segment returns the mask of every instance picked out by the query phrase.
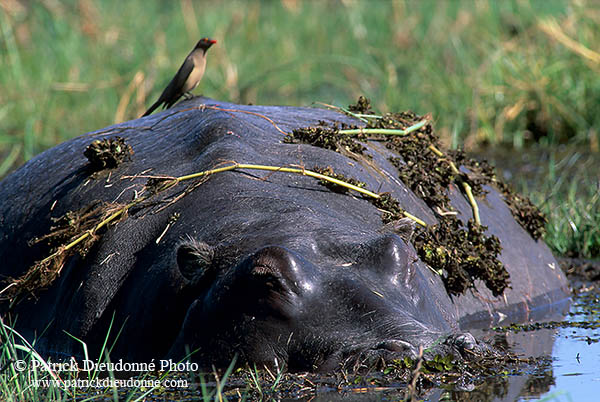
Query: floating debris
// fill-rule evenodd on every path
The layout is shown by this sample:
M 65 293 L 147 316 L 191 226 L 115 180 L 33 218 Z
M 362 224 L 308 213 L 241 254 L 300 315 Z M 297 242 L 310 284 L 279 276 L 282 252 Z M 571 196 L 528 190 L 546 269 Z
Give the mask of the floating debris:
M 371 203 L 378 208 L 384 211 L 382 215 L 382 222 L 386 224 L 397 221 L 405 217 L 404 213 L 405 211 L 400 205 L 399 201 L 392 197 L 390 193 L 380 193 L 380 198 L 371 200 Z
M 38 261 L 22 276 L 14 279 L 8 278 L 9 284 L 3 291 L 2 298 L 13 300 L 24 294 L 31 295 L 40 290 L 48 287 L 60 274 L 67 259 L 75 253 L 79 254 L 83 259 L 99 238 L 97 231 L 106 225 L 103 223 L 112 220 L 114 216 L 123 218 L 126 214 L 122 205 L 97 201 L 76 211 L 69 211 L 59 218 L 52 218 L 54 224 L 50 229 L 50 233 L 38 238 L 29 240 L 29 245 L 46 242 L 52 253 L 42 260 Z
M 418 228 L 413 243 L 421 259 L 430 266 L 444 271 L 443 280 L 449 294 L 458 295 L 473 287 L 475 279 L 481 279 L 492 292 L 494 296 L 501 295 L 509 285 L 509 274 L 505 267 L 497 258 L 501 251 L 500 240 L 496 237 L 483 235 L 487 227 L 475 224 L 473 220 L 468 221 L 466 230 L 460 226 L 461 222 L 454 217 L 439 217 L 439 223 L 425 228 Z
M 547 220 L 545 216 L 531 201 L 528 197 L 517 194 L 509 184 L 496 180 L 493 183 L 503 195 L 511 211 L 513 216 L 522 227 L 529 232 L 532 237 L 536 240 L 540 239 L 545 234 L 545 227 Z
M 503 195 L 506 202 L 510 209 L 513 216 L 522 227 L 536 240 L 540 239 L 545 233 L 545 227 L 547 220 L 543 213 L 534 205 L 528 197 L 516 193 L 510 185 L 498 179 L 494 167 L 484 160 L 480 161 L 467 157 L 463 151 L 457 150 L 451 152 L 457 163 L 467 168 L 470 172 L 465 178 L 470 183 L 473 188 L 473 193 L 477 196 L 481 196 L 485 195 L 484 185 L 494 186 Z

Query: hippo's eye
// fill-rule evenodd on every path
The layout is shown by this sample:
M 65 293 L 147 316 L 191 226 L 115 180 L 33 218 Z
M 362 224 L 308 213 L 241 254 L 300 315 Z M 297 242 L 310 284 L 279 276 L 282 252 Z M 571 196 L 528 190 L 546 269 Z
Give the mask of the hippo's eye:
M 392 222 L 384 226 L 383 231 L 386 231 L 394 233 L 398 235 L 406 242 L 411 242 L 415 234 L 416 225 L 414 220 L 407 218 L 403 218 Z
M 251 270 L 251 274 L 254 278 L 258 279 L 265 285 L 269 288 L 282 288 L 282 274 L 277 266 L 275 261 L 269 261 L 268 257 L 267 259 L 262 258 L 255 262 L 255 263 Z
M 177 265 L 183 277 L 194 283 L 198 283 L 206 274 L 210 270 L 214 257 L 214 249 L 206 243 L 189 238 L 181 242 L 177 250 Z
M 255 265 L 252 270 L 252 274 L 261 276 L 264 275 L 271 275 L 275 276 L 275 271 L 271 267 L 264 265 Z
M 250 267 L 249 273 L 259 283 L 263 283 L 267 288 L 272 289 L 284 290 L 289 294 L 299 294 L 311 288 L 311 283 L 298 259 L 293 253 L 286 249 L 275 246 L 268 246 L 258 251 L 249 259 Z
M 281 266 L 284 262 L 277 258 L 273 256 L 269 255 L 261 255 L 254 261 L 254 265 L 251 271 L 253 275 L 262 276 L 266 276 L 281 277 Z

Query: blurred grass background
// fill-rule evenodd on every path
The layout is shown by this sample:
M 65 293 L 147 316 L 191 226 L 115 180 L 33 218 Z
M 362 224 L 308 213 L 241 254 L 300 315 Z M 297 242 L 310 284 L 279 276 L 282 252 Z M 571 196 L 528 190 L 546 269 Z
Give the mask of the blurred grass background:
M 261 104 L 311 105 L 318 101 L 345 106 L 365 94 L 379 112 L 411 110 L 421 114 L 432 113 L 437 130 L 447 145 L 475 150 L 490 147 L 520 151 L 534 143 L 550 151 L 566 144 L 598 155 L 600 139 L 600 1 L 588 0 L 436 1 L 432 0 L 364 1 L 339 0 L 319 1 L 285 0 L 259 1 L 179 1 L 0 0 L 0 177 L 43 150 L 69 138 L 119 122 L 138 117 L 156 99 L 200 36 L 211 36 L 219 41 L 210 51 L 206 76 L 195 93 L 227 101 Z M 552 214 L 565 202 L 571 209 L 553 218 L 549 228 L 561 226 L 557 236 L 563 240 L 573 231 L 567 220 L 581 209 L 568 202 L 582 202 L 596 227 L 600 226 L 600 203 L 597 196 L 598 173 L 589 174 L 578 188 L 555 168 L 572 156 L 548 158 L 544 183 L 533 187 L 516 182 Z M 599 256 L 599 252 L 581 254 L 577 250 L 592 249 L 575 242 L 566 247 L 584 256 Z M 565 249 L 551 243 L 556 251 Z

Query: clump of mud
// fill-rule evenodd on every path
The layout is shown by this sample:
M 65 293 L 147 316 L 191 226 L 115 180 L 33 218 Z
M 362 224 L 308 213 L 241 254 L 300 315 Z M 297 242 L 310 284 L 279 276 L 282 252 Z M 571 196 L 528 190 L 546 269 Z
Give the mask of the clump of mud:
M 402 158 L 392 158 L 391 162 L 398 168 L 400 177 L 406 185 L 418 195 L 431 207 L 439 206 L 443 208 L 448 202 L 445 190 L 451 182 L 466 182 L 471 186 L 474 196 L 485 196 L 484 184 L 494 186 L 504 197 L 515 219 L 536 240 L 542 237 L 545 231 L 546 219 L 539 209 L 526 197 L 516 193 L 511 186 L 497 178 L 494 168 L 485 161 L 478 161 L 472 158 L 468 158 L 462 150 L 447 151 L 445 159 L 436 156 L 431 147 L 440 149 L 441 145 L 430 124 L 407 136 L 396 136 L 385 138 L 386 146 L 399 154 Z M 385 114 L 378 119 L 369 119 L 366 128 L 404 129 L 426 118 L 411 112 Z M 364 113 L 365 109 L 372 115 L 369 101 L 361 97 L 356 105 L 350 105 L 349 110 Z M 464 166 L 469 172 L 461 171 L 458 175 L 450 168 L 450 161 L 457 167 Z M 382 136 L 374 135 L 366 139 L 382 140 Z
M 512 213 L 512 214 L 520 225 L 529 232 L 532 237 L 537 240 L 543 236 L 545 232 L 545 226 L 547 222 L 546 218 L 540 210 L 533 204 L 529 198 L 518 194 L 513 190 L 511 186 L 506 183 L 496 180 L 493 183 L 503 195 Z
M 468 220 L 466 229 L 462 226 L 462 222 L 454 216 L 439 216 L 437 224 L 421 227 L 417 226 L 410 240 L 422 261 L 442 274 L 442 279 L 449 294 L 458 295 L 473 287 L 475 279 L 481 279 L 495 296 L 501 295 L 509 285 L 509 273 L 498 258 L 502 248 L 499 239 L 495 236 L 485 236 L 486 226 L 478 225 L 472 220 Z M 404 211 L 399 202 L 388 193 L 384 193 L 377 199 L 371 199 L 370 202 L 382 211 L 382 221 L 385 225 L 405 218 Z
M 131 146 L 125 142 L 123 138 L 117 136 L 113 138 L 100 140 L 95 140 L 85 149 L 84 154 L 89 162 L 89 169 L 94 172 L 117 167 L 123 162 L 130 159 L 134 152 Z
M 370 200 L 373 205 L 379 209 L 383 211 L 382 218 L 382 223 L 387 224 L 397 221 L 404 218 L 404 214 L 405 210 L 401 207 L 399 201 L 392 197 L 390 193 L 381 193 L 379 198 Z
M 448 164 L 443 162 L 436 163 L 434 167 L 428 165 L 430 164 L 416 162 L 410 159 L 407 163 L 401 158 L 393 157 L 389 159 L 398 171 L 398 176 L 404 184 L 423 200 L 426 204 L 432 208 L 438 206 L 446 210 L 451 210 L 450 201 L 446 191 L 449 185 L 454 182 L 455 178 Z
M 451 210 L 450 201 L 447 194 L 447 189 L 450 184 L 455 182 L 459 179 L 451 167 L 449 158 L 441 158 L 434 154 L 430 146 L 440 148 L 439 140 L 434 133 L 430 123 L 419 130 L 406 136 L 395 136 L 386 140 L 386 147 L 396 153 L 401 157 L 391 157 L 390 162 L 397 168 L 399 177 L 404 183 L 409 188 L 432 208 L 439 207 L 443 210 Z M 374 125 L 378 128 L 394 129 L 405 128 L 421 121 L 423 118 L 411 112 L 390 114 L 379 120 Z
M 501 251 L 500 242 L 496 236 L 485 236 L 486 227 L 469 220 L 466 225 L 453 214 L 438 214 L 438 223 L 424 228 L 418 228 L 413 243 L 421 259 L 436 270 L 442 270 L 444 283 L 449 294 L 458 295 L 473 287 L 475 279 L 481 279 L 495 296 L 501 295 L 510 284 L 508 272 L 498 258 Z M 468 183 L 475 195 L 482 196 L 486 195 L 481 185 L 489 181 L 482 174 L 482 169 L 472 176 L 457 169 L 467 160 L 462 152 L 447 152 L 440 156 L 440 143 L 430 123 L 406 136 L 395 136 L 386 140 L 386 147 L 401 156 L 390 158 L 390 162 L 397 168 L 399 179 L 436 212 L 452 212 L 453 208 L 448 197 L 448 187 L 453 184 L 459 189 L 464 188 L 459 184 Z M 424 119 L 411 112 L 387 114 L 377 121 L 378 128 L 407 128 Z M 471 161 L 470 166 L 479 166 L 476 161 Z
M 67 243 L 83 232 L 87 232 L 93 229 L 97 222 L 104 216 L 105 212 L 109 207 L 105 204 L 97 201 L 76 211 L 68 211 L 63 216 L 56 218 L 51 218 L 52 224 L 49 233 L 43 236 L 34 238 L 29 241 L 29 245 L 45 242 L 49 247 L 53 248 Z M 87 252 L 88 247 L 84 247 L 79 250 L 83 257 Z
M 533 204 L 529 198 L 519 194 L 508 184 L 498 179 L 494 167 L 484 160 L 480 161 L 467 157 L 463 151 L 459 150 L 451 151 L 457 163 L 469 169 L 470 173 L 466 178 L 473 188 L 473 193 L 478 196 L 483 196 L 485 193 L 482 186 L 487 185 L 494 186 L 503 196 L 510 209 L 513 216 L 522 227 L 536 240 L 540 239 L 545 233 L 546 218 L 542 212 Z

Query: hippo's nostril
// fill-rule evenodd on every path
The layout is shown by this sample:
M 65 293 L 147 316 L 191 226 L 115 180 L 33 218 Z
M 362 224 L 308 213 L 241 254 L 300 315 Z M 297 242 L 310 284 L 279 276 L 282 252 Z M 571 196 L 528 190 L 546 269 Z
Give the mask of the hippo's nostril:
M 284 288 L 284 282 L 280 273 L 277 268 L 267 265 L 254 265 L 251 270 L 250 273 L 254 279 L 258 280 L 257 284 L 261 284 L 270 290 L 279 291 Z

